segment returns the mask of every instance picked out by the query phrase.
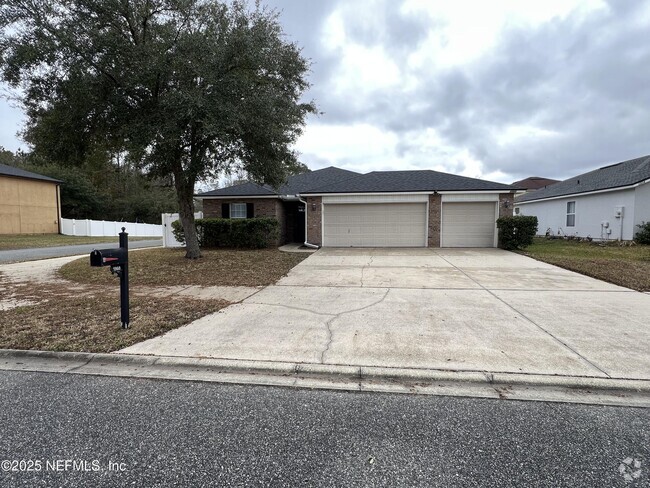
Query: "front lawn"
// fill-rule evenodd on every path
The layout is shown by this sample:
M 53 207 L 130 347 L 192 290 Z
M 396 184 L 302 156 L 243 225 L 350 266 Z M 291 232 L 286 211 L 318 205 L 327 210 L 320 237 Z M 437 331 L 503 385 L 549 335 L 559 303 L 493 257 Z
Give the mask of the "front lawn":
M 51 284 L 30 284 L 14 287 L 10 296 L 7 290 L 0 291 L 0 299 L 7 298 L 33 304 L 0 311 L 0 348 L 35 350 L 88 352 L 112 352 L 159 335 L 221 309 L 230 304 L 222 300 L 204 300 L 185 298 L 161 298 L 131 295 L 130 302 L 130 328 L 124 331 L 120 326 L 119 287 L 87 287 L 82 290 L 67 290 L 63 287 Z
M 118 236 L 110 237 L 71 236 L 58 234 L 36 234 L 32 235 L 26 234 L 9 234 L 7 235 L 0 235 L 0 250 L 12 250 L 34 248 L 54 247 L 59 246 L 88 244 L 103 243 L 114 243 L 117 248 Z M 129 237 L 129 241 L 161 239 L 157 237 Z
M 650 291 L 650 246 L 642 245 L 621 246 L 616 242 L 604 244 L 555 239 L 536 238 L 533 244 L 525 249 L 522 253 L 533 258 L 612 283 L 640 291 Z
M 108 352 L 121 349 L 179 327 L 228 306 L 229 302 L 222 299 L 174 295 L 162 298 L 155 293 L 156 287 L 181 285 L 216 286 L 262 286 L 274 283 L 308 255 L 300 253 L 284 253 L 275 249 L 253 250 L 205 250 L 200 260 L 186 260 L 182 249 L 148 249 L 130 253 L 131 329 L 125 330 L 120 328 L 119 279 L 111 275 L 108 268 L 91 268 L 87 257 L 69 263 L 59 270 L 59 276 L 69 282 L 29 282 L 13 283 L 0 277 L 0 348 L 66 351 Z
M 202 250 L 202 258 L 195 260 L 184 259 L 185 250 L 181 249 L 150 249 L 129 253 L 129 276 L 131 285 L 163 286 L 186 285 L 215 286 L 264 286 L 274 283 L 309 255 L 304 253 L 288 253 L 272 249 L 248 250 Z M 111 275 L 107 268 L 90 268 L 88 258 L 83 258 L 64 265 L 59 272 L 62 278 L 79 283 L 94 284 L 115 284 L 118 280 Z

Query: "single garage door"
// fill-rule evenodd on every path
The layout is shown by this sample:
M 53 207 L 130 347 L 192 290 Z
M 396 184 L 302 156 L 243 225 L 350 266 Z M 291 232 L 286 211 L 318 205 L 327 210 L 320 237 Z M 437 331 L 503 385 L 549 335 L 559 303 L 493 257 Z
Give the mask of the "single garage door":
M 461 202 L 447 203 L 442 203 L 442 247 L 495 247 L 495 240 L 496 202 Z
M 323 208 L 323 245 L 330 247 L 422 247 L 426 246 L 426 203 L 375 203 L 371 204 L 325 204 Z

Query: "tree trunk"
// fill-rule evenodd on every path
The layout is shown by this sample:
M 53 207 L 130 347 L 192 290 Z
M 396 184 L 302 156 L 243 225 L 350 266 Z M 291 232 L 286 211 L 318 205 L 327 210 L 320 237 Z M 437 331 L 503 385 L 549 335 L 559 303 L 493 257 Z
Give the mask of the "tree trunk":
M 175 175 L 174 179 L 179 203 L 179 213 L 180 219 L 184 232 L 186 248 L 186 253 L 185 257 L 189 259 L 196 259 L 201 257 L 198 236 L 196 230 L 194 215 L 194 204 L 193 200 L 194 190 L 194 185 L 193 181 L 187 181 L 181 174 Z

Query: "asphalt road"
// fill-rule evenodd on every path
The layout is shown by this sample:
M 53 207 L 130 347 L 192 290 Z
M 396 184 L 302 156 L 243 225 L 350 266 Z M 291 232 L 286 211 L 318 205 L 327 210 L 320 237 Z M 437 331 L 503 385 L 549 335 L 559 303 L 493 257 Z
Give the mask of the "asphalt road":
M 340 486 L 543 487 L 650 486 L 650 409 L 442 397 L 288 389 L 208 383 L 16 372 L 1 372 L 0 385 L 0 486 Z M 623 474 L 639 476 L 627 482 Z
M 7 262 L 27 261 L 50 258 L 69 256 L 89 253 L 95 249 L 114 247 L 118 247 L 117 237 L 113 246 L 111 243 L 102 243 L 64 246 L 0 251 L 0 263 Z M 162 246 L 162 239 L 151 239 L 153 240 L 129 241 L 129 248 L 134 249 L 150 247 Z

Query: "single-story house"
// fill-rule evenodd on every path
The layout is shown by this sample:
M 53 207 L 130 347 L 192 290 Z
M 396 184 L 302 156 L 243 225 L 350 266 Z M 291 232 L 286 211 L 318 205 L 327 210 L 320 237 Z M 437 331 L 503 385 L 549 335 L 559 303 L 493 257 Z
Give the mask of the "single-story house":
M 538 233 L 542 235 L 546 234 L 590 237 L 596 240 L 632 240 L 638 229 L 636 225 L 650 221 L 650 155 L 606 166 L 517 197 L 515 211 L 519 215 L 537 216 L 539 222 Z
M 497 247 L 496 219 L 500 216 L 512 215 L 516 187 L 509 185 L 428 170 L 408 171 L 379 171 L 361 174 L 332 167 L 290 177 L 285 185 L 277 190 L 250 182 L 195 195 L 203 201 L 204 217 L 244 218 L 259 217 L 274 217 L 281 221 L 282 233 L 281 242 L 305 242 L 310 245 L 333 247 Z
M 61 208 L 60 203 L 60 187 L 61 181 L 11 166 L 0 164 L 0 234 L 22 234 L 59 233 L 60 229 Z

